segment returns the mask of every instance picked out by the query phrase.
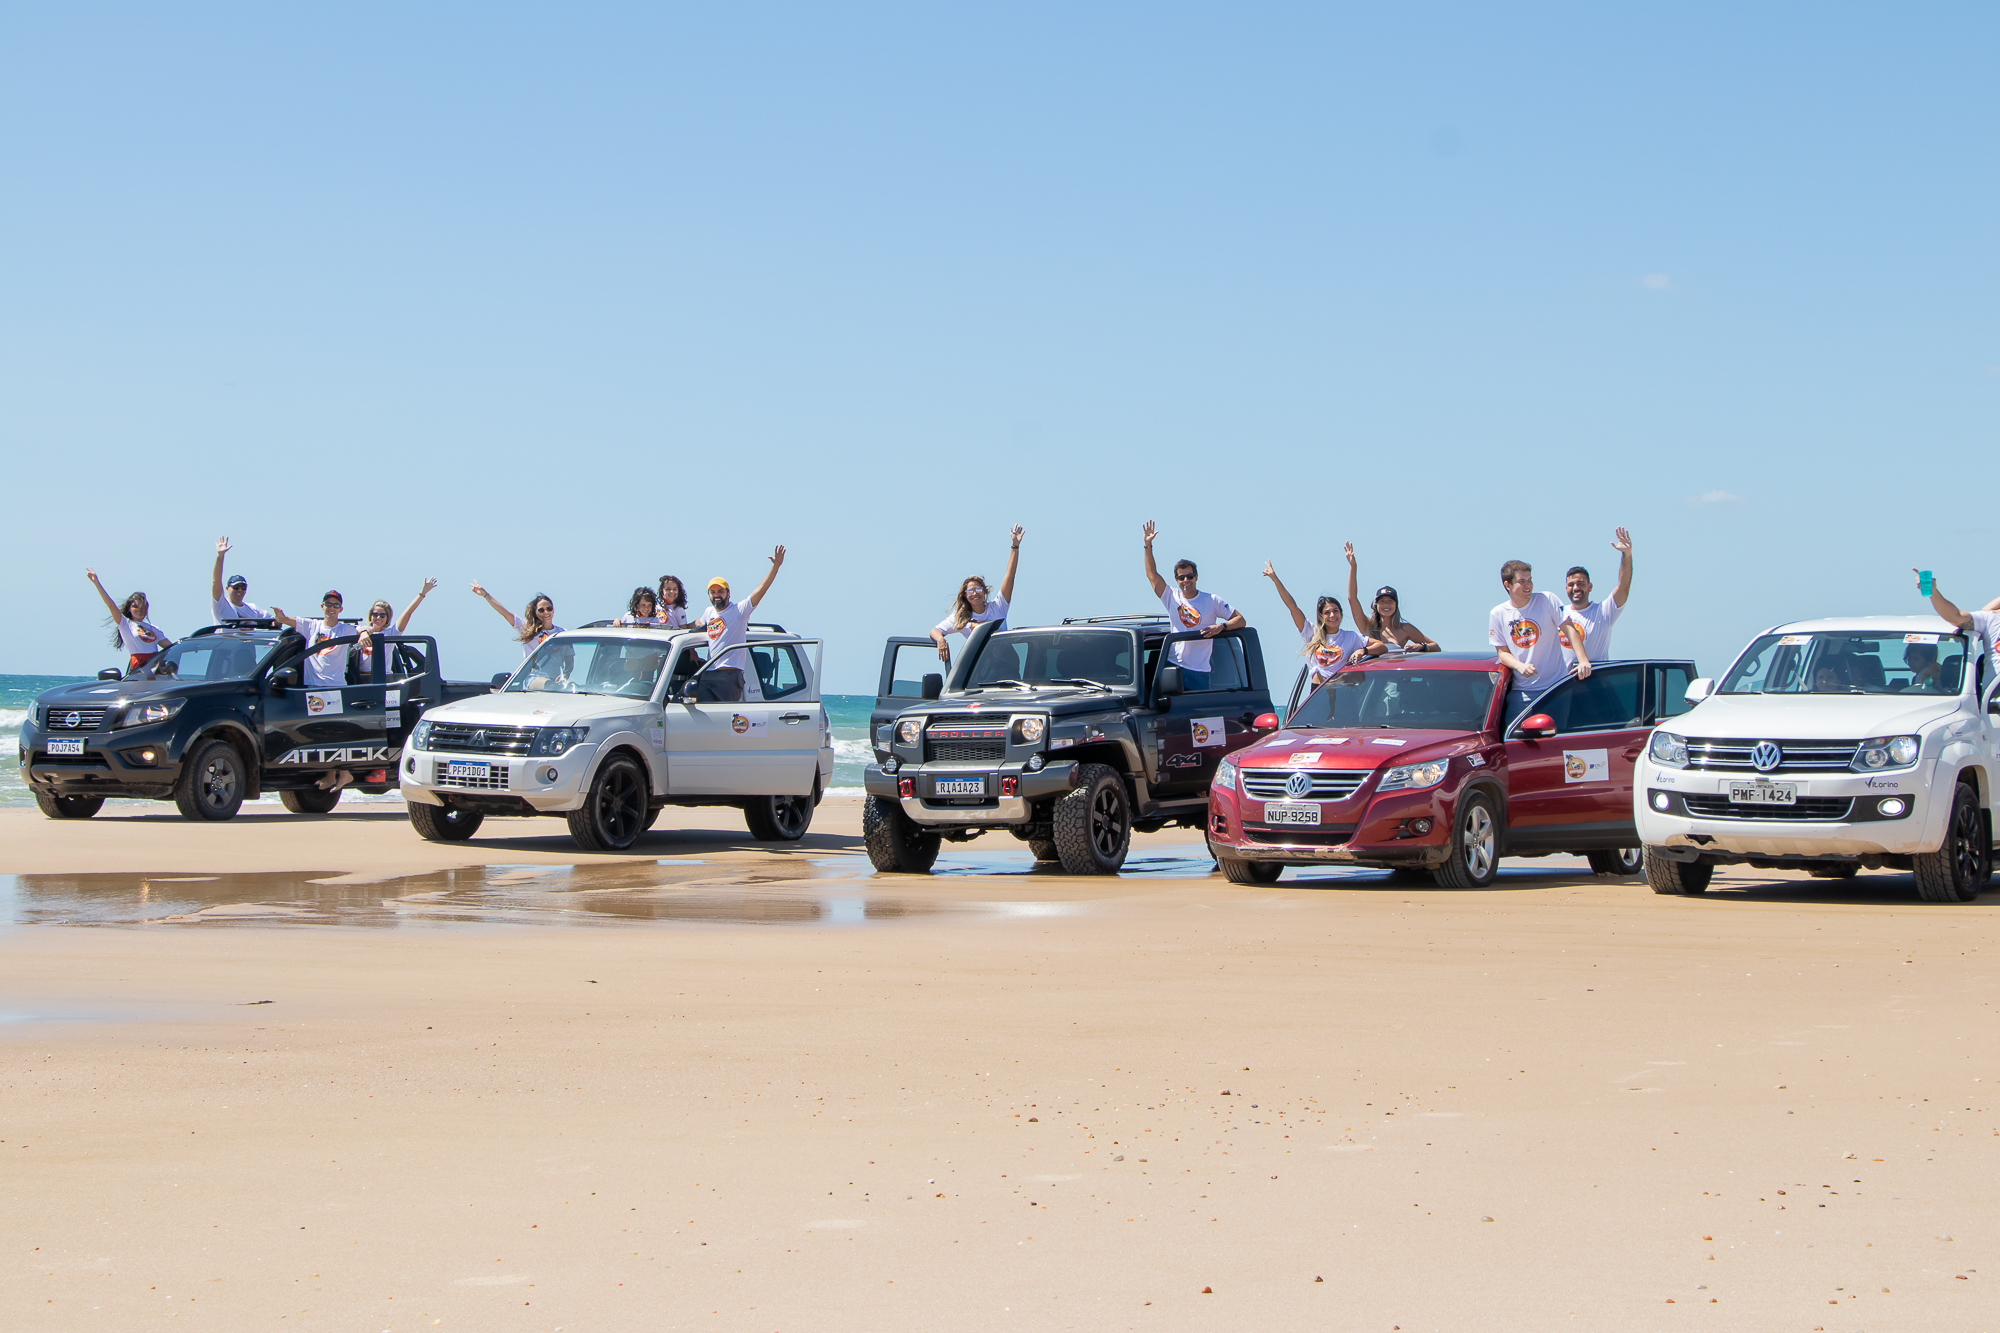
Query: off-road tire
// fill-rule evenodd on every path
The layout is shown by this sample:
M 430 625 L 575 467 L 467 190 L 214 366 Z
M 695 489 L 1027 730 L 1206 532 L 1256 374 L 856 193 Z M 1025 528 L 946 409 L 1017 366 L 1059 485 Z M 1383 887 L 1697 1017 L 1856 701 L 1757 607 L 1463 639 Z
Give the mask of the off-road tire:
M 449 807 L 432 805 L 413 801 L 408 804 L 408 816 L 415 831 L 426 840 L 437 842 L 454 842 L 470 839 L 483 822 L 484 814 Z
M 573 839 L 584 851 L 611 852 L 627 850 L 643 831 L 650 800 L 645 772 L 628 754 L 618 754 L 605 761 L 592 780 L 582 808 L 567 812 L 567 823 Z
M 1933 902 L 1972 902 L 1989 880 L 1991 871 L 1990 844 L 1975 790 L 1961 782 L 1955 788 L 1943 844 L 1936 852 L 1915 855 L 1912 867 L 1919 899 Z
M 1815 878 L 1831 880 L 1846 880 L 1854 878 L 1859 874 L 1860 869 L 1858 865 L 1813 866 L 1808 873 Z
M 1027 840 L 1031 852 L 1037 862 L 1058 862 L 1060 858 L 1056 843 L 1051 839 L 1032 838 Z
M 340 790 L 326 791 L 312 789 L 308 790 L 287 790 L 280 793 L 281 802 L 288 811 L 297 814 L 325 814 L 331 812 L 339 802 L 341 794 Z
M 810 827 L 819 799 L 819 783 L 816 776 L 812 795 L 805 796 L 762 796 L 749 798 L 745 805 L 746 824 L 753 838 L 768 841 L 796 841 L 802 838 Z
M 1218 855 L 1218 864 L 1226 880 L 1232 883 L 1250 885 L 1268 885 L 1276 883 L 1282 875 L 1285 867 L 1282 863 L 1246 860 Z
M 1715 868 L 1712 863 L 1674 861 L 1661 854 L 1659 848 L 1645 847 L 1643 859 L 1646 880 L 1655 893 L 1694 896 L 1705 893 L 1710 886 Z
M 908 817 L 891 797 L 869 796 L 864 804 L 862 823 L 864 845 L 874 870 L 884 873 L 928 874 L 938 855 L 942 839 L 938 833 L 924 830 Z
M 1433 871 L 1435 882 L 1442 887 L 1456 889 L 1482 889 L 1492 884 L 1497 876 L 1503 829 L 1490 797 L 1482 793 L 1474 793 L 1461 800 L 1455 814 L 1448 859 Z
M 1587 852 L 1586 857 L 1593 875 L 1623 878 L 1637 877 L 1643 873 L 1643 852 L 1640 847 Z
M 213 739 L 198 744 L 185 762 L 173 796 L 183 817 L 205 821 L 227 821 L 237 814 L 243 801 L 246 787 L 243 762 L 235 747 L 225 740 Z
M 1074 789 L 1054 803 L 1052 811 L 1053 839 L 1064 871 L 1071 875 L 1116 874 L 1122 866 L 1129 851 L 1132 832 L 1129 799 L 1121 776 L 1107 765 L 1088 763 L 1077 766 Z
M 38 790 L 34 792 L 36 804 L 46 816 L 52 819 L 86 819 L 92 817 L 101 809 L 105 798 L 96 796 L 58 795 Z

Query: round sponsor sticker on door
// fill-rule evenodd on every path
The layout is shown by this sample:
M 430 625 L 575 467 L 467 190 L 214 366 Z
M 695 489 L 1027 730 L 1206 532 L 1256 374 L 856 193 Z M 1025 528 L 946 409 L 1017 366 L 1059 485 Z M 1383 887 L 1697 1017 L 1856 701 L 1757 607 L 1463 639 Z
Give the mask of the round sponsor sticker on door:
M 1565 756 L 1565 769 L 1567 778 L 1572 781 L 1581 781 L 1587 776 L 1588 766 L 1587 761 L 1582 754 L 1570 753 Z
M 1193 743 L 1198 746 L 1206 746 L 1209 742 L 1210 736 L 1209 729 L 1201 722 L 1197 721 L 1192 724 L 1192 733 Z
M 750 721 L 745 715 L 732 715 L 731 724 L 732 730 L 739 735 L 746 734 L 750 729 L 751 725 Z
M 320 695 L 310 693 L 307 697 L 307 708 L 309 713 L 316 714 L 323 712 L 326 706 L 325 701 Z

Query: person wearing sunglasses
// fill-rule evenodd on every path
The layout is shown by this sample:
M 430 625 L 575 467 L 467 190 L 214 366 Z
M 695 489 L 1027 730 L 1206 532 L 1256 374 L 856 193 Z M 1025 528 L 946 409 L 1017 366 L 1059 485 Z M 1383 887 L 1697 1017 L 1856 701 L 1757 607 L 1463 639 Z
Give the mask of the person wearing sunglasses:
M 390 632 L 390 619 L 393 613 L 392 605 L 386 599 L 378 599 L 371 605 L 366 618 L 366 626 L 372 634 L 384 634 Z M 437 577 L 427 577 L 420 590 L 395 621 L 394 632 L 399 635 L 405 632 L 413 615 L 429 592 L 437 586 Z M 364 677 L 372 675 L 372 648 L 363 647 L 359 653 L 359 670 Z
M 270 608 L 268 618 L 293 628 L 305 639 L 304 682 L 307 689 L 339 689 L 346 684 L 348 662 L 351 650 L 357 649 L 365 654 L 371 650 L 371 635 L 367 626 L 350 627 L 341 623 L 339 617 L 344 604 L 342 596 L 337 590 L 329 590 L 321 600 L 322 620 L 312 620 L 292 617 L 278 607 Z M 329 648 L 319 652 L 312 651 L 319 643 L 352 633 L 358 636 L 356 643 Z
M 553 601 L 545 594 L 537 593 L 529 601 L 522 616 L 517 617 L 495 598 L 478 582 L 473 582 L 470 589 L 481 597 L 515 630 L 517 642 L 521 644 L 524 661 L 531 656 L 544 640 L 563 632 L 563 628 L 554 622 Z
M 1156 522 L 1149 520 L 1142 526 L 1145 571 L 1151 588 L 1165 608 L 1176 632 L 1199 630 L 1203 641 L 1182 641 L 1172 645 L 1168 659 L 1180 668 L 1185 690 L 1200 691 L 1208 688 L 1213 645 L 1205 641 L 1227 630 L 1243 628 L 1246 619 L 1219 597 L 1198 589 L 1198 568 L 1192 560 L 1180 559 L 1173 566 L 1174 582 L 1171 589 L 1156 569 L 1153 547 L 1157 532 Z
M 952 659 L 946 637 L 955 633 L 968 640 L 979 624 L 1005 620 L 1012 597 L 1024 529 L 1017 524 L 1010 531 L 1011 546 L 1005 573 L 998 597 L 991 596 L 983 576 L 973 575 L 963 580 L 956 596 L 952 612 L 930 631 L 930 637 L 937 648 L 940 660 L 948 665 Z
M 212 611 L 215 623 L 226 623 L 233 620 L 260 620 L 269 618 L 269 611 L 247 600 L 247 579 L 239 573 L 229 576 L 225 585 L 224 566 L 226 554 L 233 548 L 228 538 L 224 536 L 217 539 L 211 582 Z
M 128 654 L 128 671 L 136 673 L 175 642 L 149 620 L 149 602 L 145 592 L 134 592 L 121 602 L 112 600 L 93 568 L 87 568 L 86 576 L 111 614 L 110 623 L 113 629 L 114 643 Z

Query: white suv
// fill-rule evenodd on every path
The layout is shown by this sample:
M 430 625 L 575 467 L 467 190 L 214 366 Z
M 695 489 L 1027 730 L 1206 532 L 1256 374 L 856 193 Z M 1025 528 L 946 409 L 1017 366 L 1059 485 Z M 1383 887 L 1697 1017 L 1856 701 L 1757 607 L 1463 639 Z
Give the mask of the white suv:
M 832 770 L 834 752 L 819 689 L 820 645 L 770 626 L 753 626 L 747 644 L 710 663 L 707 636 L 698 630 L 616 626 L 607 622 L 551 637 L 494 693 L 433 708 L 419 720 L 403 750 L 399 781 L 416 831 L 430 841 L 469 838 L 487 815 L 564 815 L 576 843 L 592 852 L 628 848 L 668 804 L 733 806 L 743 809 L 751 834 L 762 840 L 796 840 L 804 835 Z M 715 696 L 736 692 L 734 671 L 712 676 L 710 667 L 745 667 L 740 701 Z
M 1703 893 L 1717 863 L 1804 869 L 1819 877 L 1846 879 L 1865 867 L 1912 870 L 1921 897 L 1934 901 L 1971 901 L 1989 880 L 1992 842 L 1992 784 L 2000 725 L 1992 663 L 1978 642 L 1931 615 L 1816 620 L 1777 627 L 1757 637 L 1719 681 L 1694 680 L 1686 695 L 1697 706 L 1654 730 L 1634 778 L 1635 817 L 1648 879 L 1658 893 Z

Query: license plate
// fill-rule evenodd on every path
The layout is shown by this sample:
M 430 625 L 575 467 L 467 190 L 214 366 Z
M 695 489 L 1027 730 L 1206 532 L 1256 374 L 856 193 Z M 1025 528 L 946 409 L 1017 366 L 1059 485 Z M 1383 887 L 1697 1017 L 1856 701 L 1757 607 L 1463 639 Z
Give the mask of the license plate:
M 454 779 L 470 779 L 485 780 L 491 776 L 490 765 L 480 762 L 451 761 L 447 765 L 447 777 Z
M 934 791 L 937 796 L 983 796 L 985 792 L 985 783 L 983 778 L 967 779 L 935 780 Z
M 1731 783 L 1728 795 L 1729 802 L 1735 804 L 1780 805 L 1794 805 L 1796 801 L 1796 784 L 1748 783 Z
M 1285 824 L 1318 826 L 1321 821 L 1321 810 L 1317 804 L 1303 803 L 1266 803 L 1263 808 L 1264 822 L 1268 825 Z
M 49 755 L 80 756 L 85 752 L 85 741 L 79 737 L 74 739 L 49 739 L 46 744 L 46 751 Z

